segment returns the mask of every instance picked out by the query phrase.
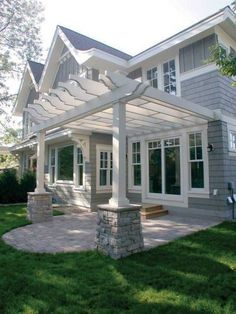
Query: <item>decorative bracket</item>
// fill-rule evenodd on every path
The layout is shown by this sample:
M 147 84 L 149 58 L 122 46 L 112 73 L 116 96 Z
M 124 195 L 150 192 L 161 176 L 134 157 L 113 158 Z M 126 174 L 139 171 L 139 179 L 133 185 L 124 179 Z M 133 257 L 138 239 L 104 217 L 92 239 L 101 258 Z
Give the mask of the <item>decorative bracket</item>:
M 90 158 L 89 157 L 89 136 L 79 134 L 75 133 L 72 133 L 68 135 L 72 140 L 72 141 L 76 142 L 78 147 L 80 147 L 83 153 L 84 160 L 87 162 L 89 162 Z

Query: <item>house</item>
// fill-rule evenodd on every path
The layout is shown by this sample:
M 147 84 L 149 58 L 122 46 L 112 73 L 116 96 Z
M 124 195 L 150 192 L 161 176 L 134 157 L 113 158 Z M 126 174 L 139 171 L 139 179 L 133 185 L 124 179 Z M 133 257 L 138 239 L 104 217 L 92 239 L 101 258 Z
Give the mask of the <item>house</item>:
M 110 202 L 118 207 L 133 203 L 159 204 L 172 211 L 210 216 L 229 217 L 231 208 L 227 203 L 228 189 L 227 183 L 236 181 L 236 88 L 231 86 L 234 78 L 222 77 L 215 64 L 206 62 L 210 54 L 210 48 L 218 42 L 227 53 L 236 54 L 236 34 L 235 15 L 229 7 L 225 8 L 135 56 L 131 56 L 116 49 L 61 26 L 57 27 L 45 64 L 29 61 L 24 72 L 15 108 L 15 114 L 23 117 L 23 133 L 22 142 L 14 147 L 12 152 L 21 156 L 21 172 L 35 165 L 37 155 L 36 150 L 37 146 L 42 148 L 38 155 L 42 159 L 38 168 L 38 192 L 43 191 L 45 182 L 47 191 L 52 191 L 54 201 L 73 204 L 90 210 L 97 210 L 97 205 Z

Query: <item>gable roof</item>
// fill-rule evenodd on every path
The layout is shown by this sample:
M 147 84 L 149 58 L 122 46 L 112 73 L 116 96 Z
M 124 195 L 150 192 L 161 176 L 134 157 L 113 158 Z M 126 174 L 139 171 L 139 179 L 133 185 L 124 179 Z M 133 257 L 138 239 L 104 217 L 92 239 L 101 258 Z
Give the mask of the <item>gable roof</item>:
M 86 36 L 62 26 L 58 26 L 63 32 L 69 40 L 74 47 L 75 48 L 82 51 L 86 51 L 92 48 L 95 48 L 103 51 L 115 56 L 123 59 L 127 61 L 131 59 L 133 57 L 132 56 L 121 51 L 117 49 L 111 47 L 105 44 Z
M 40 80 L 44 67 L 44 65 L 40 63 L 34 61 L 28 60 L 28 63 L 33 75 L 36 82 L 38 84 Z

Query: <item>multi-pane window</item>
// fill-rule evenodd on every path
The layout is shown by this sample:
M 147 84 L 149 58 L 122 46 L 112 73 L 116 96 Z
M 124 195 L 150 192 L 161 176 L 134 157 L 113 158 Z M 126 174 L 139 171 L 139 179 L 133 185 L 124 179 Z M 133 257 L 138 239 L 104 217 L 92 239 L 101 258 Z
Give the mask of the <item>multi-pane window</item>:
M 171 60 L 169 61 L 164 63 L 163 66 L 163 75 L 164 91 L 172 95 L 176 95 L 176 73 L 175 60 Z
M 81 149 L 82 148 L 77 148 L 77 185 L 79 186 L 83 186 L 83 180 L 84 164 L 83 153 Z
M 202 134 L 200 133 L 191 133 L 193 134 L 189 134 L 189 154 L 190 174 L 190 187 L 193 188 L 204 188 L 204 166 L 203 155 L 202 138 Z
M 152 193 L 164 194 L 179 195 L 181 194 L 181 182 L 180 159 L 180 138 L 172 138 L 170 139 L 161 140 L 153 141 L 148 143 L 149 173 L 149 192 Z
M 133 142 L 132 145 L 132 177 L 133 183 L 132 181 L 133 186 L 140 186 L 141 184 L 141 157 L 140 146 L 140 142 Z
M 157 67 L 155 67 L 147 71 L 147 79 L 150 83 L 151 86 L 155 88 L 158 88 L 158 72 Z
M 102 187 L 110 187 L 112 184 L 112 152 L 110 151 L 100 151 L 99 156 L 99 186 Z
M 230 135 L 230 150 L 236 150 L 236 132 L 232 132 L 231 130 Z
M 50 161 L 50 180 L 51 184 L 55 183 L 55 171 L 56 161 L 56 157 L 55 148 L 53 148 L 52 150 L 51 148 Z

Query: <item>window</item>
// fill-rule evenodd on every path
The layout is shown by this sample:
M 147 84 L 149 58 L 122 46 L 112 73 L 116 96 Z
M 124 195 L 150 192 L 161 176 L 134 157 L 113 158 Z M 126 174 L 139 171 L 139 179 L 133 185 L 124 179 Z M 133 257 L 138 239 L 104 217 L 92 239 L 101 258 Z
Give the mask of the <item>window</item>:
M 98 187 L 103 189 L 106 188 L 110 188 L 112 185 L 112 169 L 113 165 L 112 158 L 112 153 L 111 148 L 107 149 L 103 148 L 99 148 L 97 151 L 97 155 L 98 161 L 97 166 L 98 164 L 98 171 L 97 176 L 98 174 L 97 185 Z
M 141 159 L 140 146 L 140 142 L 133 142 L 132 145 L 132 181 L 133 179 L 132 185 L 135 186 L 141 186 Z
M 235 150 L 236 152 L 236 132 L 234 132 L 230 131 L 230 150 Z
M 202 138 L 202 134 L 200 133 L 191 133 L 193 134 L 189 134 L 189 154 L 190 174 L 190 187 L 193 188 L 204 188 L 204 164 L 203 159 Z
M 57 179 L 60 180 L 73 181 L 73 170 L 74 150 L 74 146 L 72 145 L 70 146 L 62 147 L 58 148 L 57 152 L 58 154 L 58 160 Z
M 150 83 L 151 86 L 155 88 L 158 88 L 158 72 L 157 67 L 155 67 L 147 71 L 147 79 Z
M 210 57 L 210 49 L 215 45 L 217 41 L 217 37 L 216 34 L 212 34 L 208 36 L 191 44 L 180 49 L 179 53 L 180 67 L 180 71 L 181 73 L 200 67 L 204 65 L 206 60 Z
M 84 164 L 83 153 L 81 149 L 82 148 L 77 148 L 77 184 L 75 185 L 79 186 L 83 186 L 83 180 Z
M 152 193 L 179 195 L 181 194 L 181 182 L 180 159 L 180 138 L 172 138 L 170 139 L 161 140 L 153 141 L 148 143 L 149 169 L 149 192 Z
M 56 161 L 56 157 L 55 148 L 53 148 L 52 150 L 51 148 L 50 159 L 50 182 L 51 184 L 55 183 L 55 171 Z
M 171 60 L 163 64 L 163 75 L 164 91 L 172 95 L 176 95 L 176 75 L 175 60 Z

